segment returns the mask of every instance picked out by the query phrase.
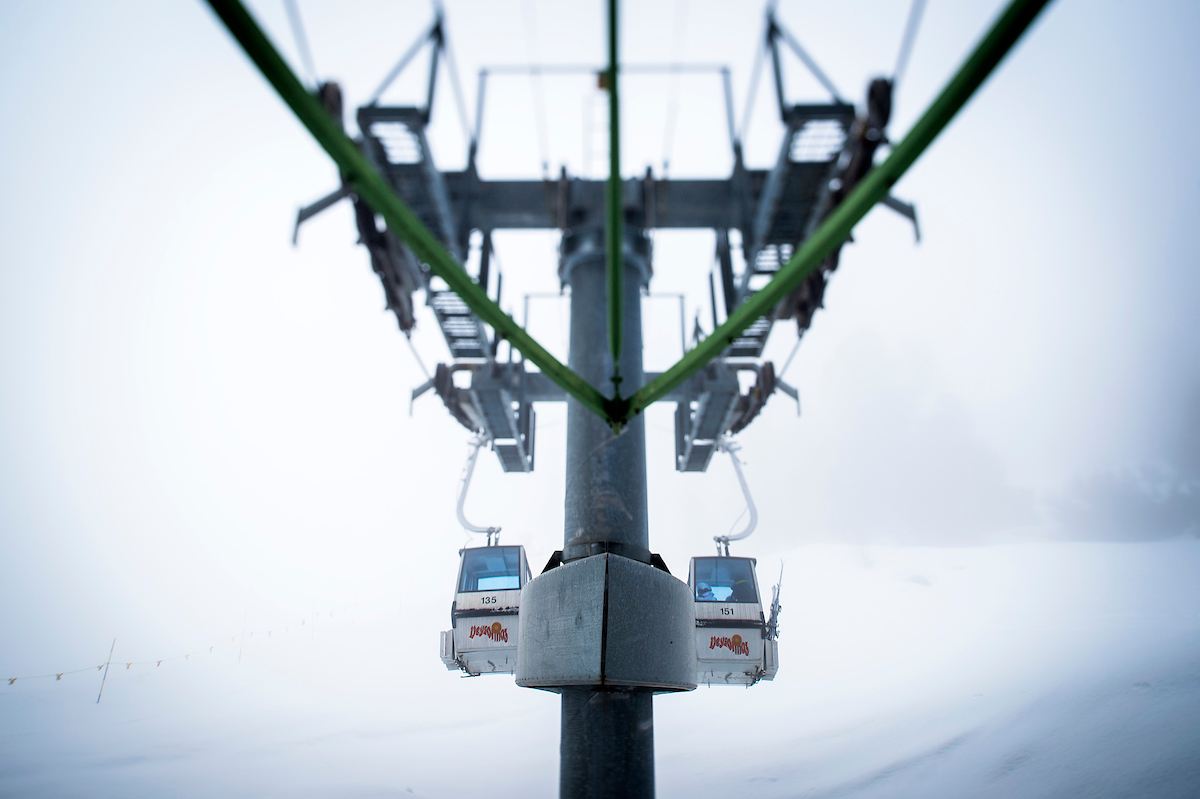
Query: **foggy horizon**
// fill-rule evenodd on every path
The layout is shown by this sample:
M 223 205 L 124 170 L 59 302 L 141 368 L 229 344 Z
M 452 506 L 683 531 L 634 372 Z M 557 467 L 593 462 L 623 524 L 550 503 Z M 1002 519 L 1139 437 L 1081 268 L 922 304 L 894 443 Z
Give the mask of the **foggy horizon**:
M 546 795 L 557 786 L 559 698 L 495 675 L 464 681 L 438 661 L 461 547 L 482 543 L 458 527 L 453 504 L 469 436 L 431 392 L 409 403 L 424 376 L 385 302 L 346 202 L 305 223 L 292 247 L 296 211 L 339 186 L 337 169 L 202 2 L 90 4 L 63 1 L 0 7 L 0 140 L 0 475 L 0 796 L 257 795 Z M 1198 122 L 1200 7 L 1166 0 L 1137 6 L 1062 0 L 1052 5 L 892 192 L 917 207 L 921 229 L 883 207 L 859 223 L 784 379 L 799 390 L 800 406 L 778 391 L 738 440 L 760 522 L 733 554 L 756 558 L 764 592 L 783 575 L 779 677 L 749 689 L 709 688 L 655 699 L 659 794 L 670 797 L 708 789 L 753 796 L 1186 795 L 1196 791 L 1200 652 L 1200 271 L 1190 234 L 1200 209 L 1200 154 L 1180 140 Z M 484 178 L 600 177 L 605 168 L 589 128 L 603 121 L 594 75 L 490 77 L 477 165 Z M 727 177 L 733 164 L 719 79 L 710 74 L 623 76 L 623 176 Z M 504 64 L 604 64 L 602 4 L 447 0 L 446 29 L 471 118 L 480 68 Z M 677 577 L 743 519 L 744 499 L 724 454 L 702 475 L 674 471 L 673 404 L 646 411 L 650 544 Z M 765 10 L 700 0 L 622 4 L 623 61 L 727 64 L 740 125 Z M 506 475 L 492 451 L 481 452 L 465 512 L 525 548 L 535 576 L 562 542 L 566 415 L 563 403 L 538 404 L 536 471 Z M 343 87 L 347 122 L 434 15 L 430 3 L 299 2 L 317 76 Z M 776 12 L 848 100 L 861 108 L 868 81 L 893 69 L 909 2 L 779 3 Z M 680 326 L 708 331 L 712 231 L 657 231 L 645 315 L 645 369 L 660 372 L 681 357 Z M 1005 3 L 928 3 L 888 129 L 897 142 L 935 97 Z M 525 294 L 558 294 L 558 231 L 496 231 L 505 309 L 523 322 Z M 768 69 L 763 71 L 745 128 L 746 165 L 769 168 L 783 136 Z M 449 80 L 440 73 L 428 136 L 439 170 L 462 169 L 467 146 Z M 567 296 L 529 299 L 529 333 L 566 361 Z M 310 82 L 280 1 L 247 4 L 299 77 Z M 428 369 L 451 358 L 421 294 L 412 344 Z M 790 56 L 783 67 L 789 102 L 825 101 L 825 90 Z M 421 55 L 383 96 L 388 103 L 420 101 L 428 74 Z M 778 321 L 763 357 L 780 369 L 797 341 L 795 323 Z M 730 717 L 753 731 L 729 741 L 727 761 L 707 753 Z M 101 702 L 97 671 L 117 639 Z

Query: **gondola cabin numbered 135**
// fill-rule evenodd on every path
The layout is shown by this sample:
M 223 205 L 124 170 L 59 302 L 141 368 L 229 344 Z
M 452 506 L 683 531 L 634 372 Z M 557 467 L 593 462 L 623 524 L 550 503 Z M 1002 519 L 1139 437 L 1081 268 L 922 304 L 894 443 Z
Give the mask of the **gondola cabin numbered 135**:
M 515 669 L 521 590 L 531 577 L 523 546 L 493 546 L 462 549 L 455 599 L 451 607 L 452 629 L 441 633 L 441 659 L 449 670 L 460 669 L 470 675 L 489 673 L 513 673 Z

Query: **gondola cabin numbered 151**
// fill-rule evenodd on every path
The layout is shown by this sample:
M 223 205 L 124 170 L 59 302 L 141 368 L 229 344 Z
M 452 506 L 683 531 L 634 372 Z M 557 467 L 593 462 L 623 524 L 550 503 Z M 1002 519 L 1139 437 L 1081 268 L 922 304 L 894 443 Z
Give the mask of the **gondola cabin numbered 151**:
M 764 615 L 755 571 L 756 559 L 726 556 L 692 558 L 689 570 L 689 581 L 694 597 L 697 662 L 697 683 L 711 685 L 752 685 L 761 680 L 772 680 L 778 669 L 778 645 Z

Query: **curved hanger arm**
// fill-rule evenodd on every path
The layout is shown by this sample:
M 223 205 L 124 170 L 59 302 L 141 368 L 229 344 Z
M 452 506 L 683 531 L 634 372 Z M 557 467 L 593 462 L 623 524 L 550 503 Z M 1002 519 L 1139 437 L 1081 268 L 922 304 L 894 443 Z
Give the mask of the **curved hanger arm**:
M 742 540 L 748 537 L 756 529 L 758 518 L 758 513 L 742 469 L 741 462 L 736 454 L 740 447 L 732 441 L 724 437 L 719 437 L 716 442 L 717 449 L 730 455 L 738 480 L 746 501 L 749 514 L 749 519 L 747 525 L 741 532 L 735 534 L 713 537 L 719 547 L 724 544 L 726 556 L 728 554 L 728 544 L 732 541 Z
M 461 480 L 456 509 L 457 518 L 462 527 L 469 532 L 487 534 L 490 545 L 493 534 L 497 535 L 502 529 L 498 526 L 476 526 L 466 519 L 464 512 L 464 506 L 471 479 L 480 448 L 487 442 L 486 438 L 480 435 L 474 435 L 469 442 L 470 451 Z

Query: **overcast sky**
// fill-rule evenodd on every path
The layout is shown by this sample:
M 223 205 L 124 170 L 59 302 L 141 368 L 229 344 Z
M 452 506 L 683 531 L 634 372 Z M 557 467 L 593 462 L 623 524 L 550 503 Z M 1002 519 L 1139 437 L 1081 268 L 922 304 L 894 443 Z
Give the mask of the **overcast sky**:
M 409 391 L 424 380 L 394 323 L 344 205 L 309 223 L 291 247 L 294 211 L 336 187 L 337 172 L 202 3 L 7 2 L 0 6 L 0 494 L 0 589 L 5 656 L 14 671 L 100 658 L 117 632 L 139 630 L 148 647 L 226 634 L 252 609 L 283 618 L 366 595 L 423 603 L 443 615 L 462 542 L 451 507 L 468 435 L 430 395 L 409 408 Z M 878 208 L 861 223 L 786 379 L 801 390 L 803 415 L 781 394 L 740 438 L 760 516 L 759 532 L 739 549 L 764 559 L 807 542 L 960 546 L 1020 541 L 1164 539 L 1200 531 L 1200 278 L 1193 234 L 1200 214 L 1200 153 L 1187 138 L 1200 124 L 1199 8 L 1193 3 L 1060 0 L 894 190 L 920 212 L 922 243 L 904 219 Z M 489 87 L 479 165 L 484 177 L 538 177 L 542 158 L 575 174 L 598 174 L 587 127 L 603 125 L 603 106 L 589 79 L 495 79 Z M 447 29 L 471 111 L 480 65 L 534 61 L 602 63 L 604 35 L 600 3 L 447 0 Z M 710 77 L 628 77 L 623 85 L 623 171 L 723 177 L 731 165 L 718 82 Z M 647 412 L 652 547 L 677 574 L 735 524 L 744 506 L 729 464 L 718 459 L 706 475 L 672 471 L 671 406 Z M 674 59 L 730 64 L 740 117 L 762 20 L 758 5 L 668 1 L 625 4 L 622 55 L 630 63 Z M 350 109 L 361 103 L 432 15 L 426 2 L 300 2 L 319 75 L 341 81 Z M 565 411 L 540 406 L 536 473 L 504 476 L 492 455 L 483 455 L 467 511 L 477 522 L 503 525 L 505 542 L 526 544 L 535 566 L 561 545 Z M 868 79 L 892 69 L 908 3 L 781 1 L 778 13 L 848 98 L 861 102 Z M 899 91 L 890 134 L 899 138 L 940 89 L 1001 5 L 933 0 Z M 656 234 L 654 292 L 687 292 L 687 317 L 706 319 L 711 233 Z M 557 291 L 554 233 L 498 234 L 507 301 L 519 318 L 523 293 Z M 662 369 L 679 356 L 677 305 L 647 298 L 647 369 Z M 782 131 L 764 80 L 747 129 L 747 159 L 758 168 L 773 162 Z M 441 167 L 461 168 L 466 151 L 451 92 L 440 83 L 431 139 Z M 565 359 L 566 300 L 532 302 L 530 330 Z M 252 9 L 299 70 L 281 2 L 253 2 Z M 422 307 L 414 343 L 428 365 L 448 357 L 431 314 Z M 789 60 L 786 89 L 791 100 L 823 100 L 820 86 Z M 384 100 L 415 101 L 427 69 L 420 58 Z M 767 355 L 781 364 L 796 339 L 793 325 L 777 324 Z M 538 91 L 546 108 L 545 137 L 539 135 Z

